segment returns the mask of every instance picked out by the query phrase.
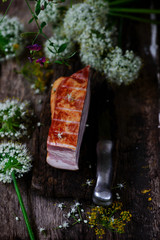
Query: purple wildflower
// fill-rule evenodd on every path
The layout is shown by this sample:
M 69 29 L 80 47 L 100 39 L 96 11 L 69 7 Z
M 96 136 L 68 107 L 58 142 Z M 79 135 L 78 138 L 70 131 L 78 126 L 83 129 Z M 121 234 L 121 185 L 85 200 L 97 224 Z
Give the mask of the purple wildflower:
M 47 60 L 45 59 L 47 58 L 43 57 L 38 59 L 37 58 L 36 63 L 38 63 L 42 66 L 43 66 L 45 61 Z
M 31 63 L 32 63 L 34 59 L 32 57 L 28 57 L 28 58 L 30 62 Z
M 41 50 L 42 46 L 41 48 L 41 45 L 35 44 L 31 45 L 30 45 L 25 48 L 27 48 L 32 51 L 37 51 Z

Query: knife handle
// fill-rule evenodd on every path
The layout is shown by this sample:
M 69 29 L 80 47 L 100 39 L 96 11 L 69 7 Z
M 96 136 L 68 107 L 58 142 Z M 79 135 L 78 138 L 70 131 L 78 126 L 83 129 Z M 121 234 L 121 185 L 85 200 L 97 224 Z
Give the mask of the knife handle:
M 97 143 L 97 180 L 93 195 L 93 202 L 98 205 L 107 206 L 111 204 L 112 202 L 111 184 L 112 180 L 112 149 L 113 145 L 112 141 L 108 140 L 102 140 Z

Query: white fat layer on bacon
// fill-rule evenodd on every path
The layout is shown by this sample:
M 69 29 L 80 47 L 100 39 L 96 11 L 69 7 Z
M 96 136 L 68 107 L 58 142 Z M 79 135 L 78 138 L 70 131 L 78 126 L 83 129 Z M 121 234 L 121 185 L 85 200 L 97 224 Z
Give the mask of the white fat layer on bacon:
M 78 163 L 76 161 L 76 155 L 75 151 L 69 149 L 57 147 L 53 148 L 55 147 L 48 146 L 47 163 L 56 168 L 72 170 L 78 170 Z

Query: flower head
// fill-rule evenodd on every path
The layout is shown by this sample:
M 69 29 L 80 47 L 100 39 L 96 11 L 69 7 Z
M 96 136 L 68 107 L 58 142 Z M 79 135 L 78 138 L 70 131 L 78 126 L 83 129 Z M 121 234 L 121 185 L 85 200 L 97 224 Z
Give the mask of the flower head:
M 126 224 L 131 220 L 131 216 L 132 216 L 129 211 L 121 211 L 122 205 L 122 203 L 118 202 L 114 202 L 111 207 L 107 208 L 100 206 L 93 207 L 90 212 L 86 213 L 88 214 L 88 222 L 91 227 L 94 228 L 96 235 L 100 236 L 99 237 L 99 238 L 103 238 L 103 236 L 106 232 L 105 230 L 107 229 L 112 231 L 120 233 L 124 233 Z
M 19 44 L 15 43 L 14 45 L 13 43 L 13 49 L 15 50 L 19 49 L 20 45 L 19 47 Z
M 91 180 L 89 179 L 86 180 L 86 185 L 91 186 L 93 185 L 94 181 L 92 178 Z
M 62 223 L 62 227 L 65 228 L 69 227 L 69 223 L 65 221 L 65 222 Z
M 25 48 L 27 48 L 31 51 L 40 51 L 42 47 L 40 46 L 42 45 L 34 44 L 32 45 L 30 45 Z
M 16 221 L 20 221 L 19 217 L 17 215 L 15 218 Z
M 94 68 L 98 71 L 102 71 L 103 69 L 103 59 L 114 45 L 115 43 L 115 33 L 116 29 L 114 28 L 108 30 L 104 28 L 101 28 L 97 30 L 88 26 L 86 26 L 86 30 L 79 36 L 78 41 L 80 45 L 80 54 L 81 60 L 84 64 L 89 65 Z
M 4 182 L 5 183 L 9 183 L 13 180 L 12 179 L 11 175 L 13 171 L 14 171 L 17 177 L 22 177 L 24 173 L 28 172 L 31 168 L 31 156 L 30 156 L 26 147 L 26 145 L 24 145 L 12 142 L 7 142 L 9 143 L 1 143 L 0 146 L 0 181 Z
M 69 95 L 68 93 L 66 97 L 69 102 L 74 100 L 74 97 L 73 99 L 71 92 Z
M 58 133 L 57 135 L 58 139 L 62 139 L 63 135 L 63 133 Z
M 71 208 L 71 213 L 75 213 L 77 210 L 74 206 Z
M 41 123 L 39 122 L 37 122 L 37 126 L 40 127 L 41 125 Z
M 46 232 L 46 229 L 42 227 L 39 228 L 40 233 L 44 232 L 45 230 Z
M 81 205 L 79 202 L 75 202 L 75 206 L 77 207 Z
M 21 53 L 23 48 L 23 44 L 21 36 L 21 34 L 23 31 L 24 26 L 20 22 L 18 18 L 16 17 L 14 17 L 10 18 L 10 17 L 6 15 L 0 25 L 0 40 L 1 46 L 0 57 L 0 61 L 6 60 L 12 58 Z M 3 16 L 0 13 L 0 18 L 1 20 Z
M 36 63 L 38 63 L 42 66 L 44 66 L 44 64 L 46 60 L 46 59 L 47 58 L 43 57 L 38 59 L 37 58 Z
M 116 193 L 116 198 L 119 199 L 120 199 L 120 197 L 119 193 Z
M 93 0 L 85 0 L 86 3 L 92 5 L 98 9 L 100 12 L 101 10 L 103 14 L 107 14 L 108 10 L 109 10 L 108 1 L 100 0 L 95 0 L 97 1 Z
M 120 189 L 125 188 L 125 183 L 118 183 L 117 185 L 117 189 L 118 188 Z
M 68 39 L 74 39 L 74 40 L 81 35 L 86 28 L 88 26 L 95 29 L 99 29 L 102 28 L 104 22 L 106 22 L 106 15 L 99 12 L 99 10 L 92 5 L 85 3 L 79 3 L 72 5 L 72 6 L 67 12 L 64 19 L 64 31 Z
M 142 65 L 141 59 L 138 57 L 134 55 L 133 51 L 129 51 L 127 50 L 123 56 L 122 51 L 122 49 L 118 47 L 116 47 L 116 48 L 110 51 L 107 55 L 103 62 L 103 70 L 109 80 L 110 81 L 115 83 L 119 85 L 123 84 L 121 83 L 128 84 L 137 78 Z
M 60 6 L 60 5 L 59 3 L 57 7 L 57 4 L 54 3 L 56 2 L 46 1 L 45 2 L 41 0 L 41 9 L 42 9 L 39 14 L 40 15 L 38 15 L 40 22 L 51 23 L 54 27 L 54 25 L 59 24 L 62 22 L 63 16 L 65 12 L 65 8 L 64 5 L 62 9 Z M 46 6 L 45 8 L 43 7 Z
M 65 207 L 63 202 L 58 204 L 58 209 L 59 207 L 62 211 L 64 207 Z
M 28 134 L 28 127 L 30 124 L 31 115 L 31 111 L 29 109 L 29 102 L 27 101 L 22 102 L 16 99 L 11 99 L 13 100 L 7 99 L 6 101 L 2 102 L 0 102 L 0 138 L 4 138 L 5 137 L 13 139 L 19 139 L 24 136 L 27 136 Z

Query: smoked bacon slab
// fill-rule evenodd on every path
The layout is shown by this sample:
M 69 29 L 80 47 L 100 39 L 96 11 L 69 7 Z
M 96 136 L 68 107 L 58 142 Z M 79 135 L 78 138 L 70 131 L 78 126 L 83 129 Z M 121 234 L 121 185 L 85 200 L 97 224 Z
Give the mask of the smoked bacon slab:
M 90 67 L 88 66 L 83 69 L 75 73 L 69 77 L 61 77 L 55 81 L 52 87 L 51 94 L 51 124 L 48 135 L 47 144 L 47 163 L 56 168 L 71 170 L 79 170 L 78 162 L 81 144 L 86 124 L 88 114 L 90 97 L 90 86 L 89 73 Z

